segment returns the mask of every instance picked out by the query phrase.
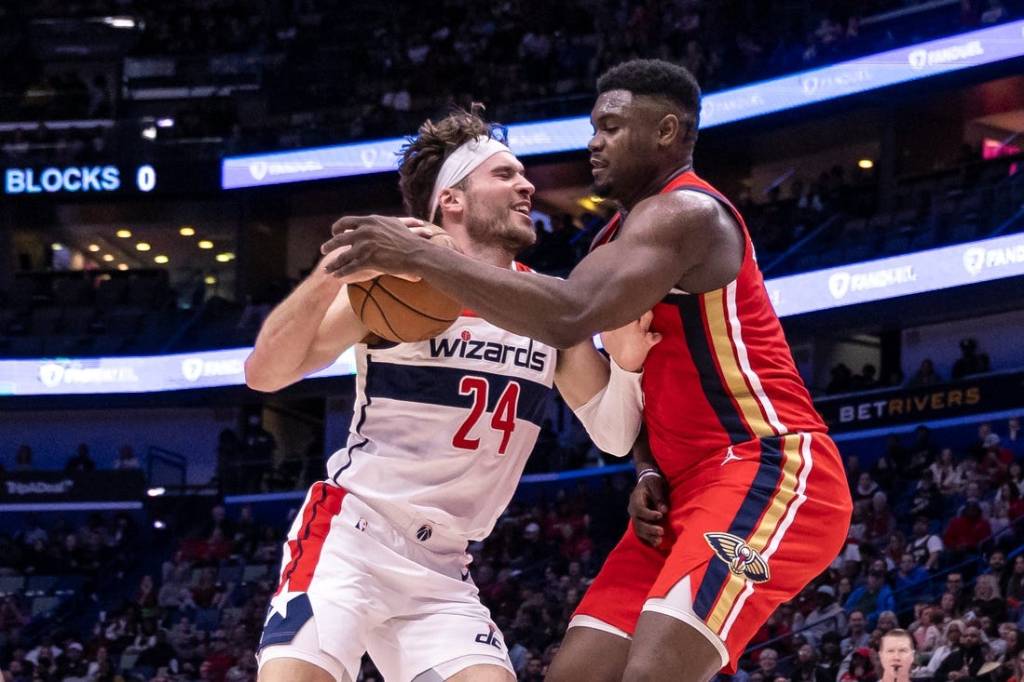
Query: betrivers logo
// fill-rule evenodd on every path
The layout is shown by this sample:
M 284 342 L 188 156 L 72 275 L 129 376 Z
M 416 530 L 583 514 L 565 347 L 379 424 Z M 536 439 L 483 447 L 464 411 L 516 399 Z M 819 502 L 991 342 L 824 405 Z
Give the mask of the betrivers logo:
M 908 55 L 908 62 L 912 69 L 921 70 L 928 66 L 940 65 L 962 61 L 970 58 L 984 55 L 984 48 L 979 40 L 972 40 L 965 43 L 953 45 L 943 48 L 934 50 L 918 49 L 912 50 Z
M 974 277 L 986 269 L 1002 267 L 1013 264 L 1024 264 L 1024 242 L 1016 245 L 1000 248 L 989 249 L 979 246 L 970 247 L 963 252 L 963 265 L 967 272 Z
M 876 289 L 880 289 L 915 281 L 918 276 L 911 265 L 892 268 L 886 268 L 864 273 L 851 273 L 844 271 L 837 272 L 830 276 L 828 283 L 830 294 L 837 300 L 844 298 L 848 293 Z

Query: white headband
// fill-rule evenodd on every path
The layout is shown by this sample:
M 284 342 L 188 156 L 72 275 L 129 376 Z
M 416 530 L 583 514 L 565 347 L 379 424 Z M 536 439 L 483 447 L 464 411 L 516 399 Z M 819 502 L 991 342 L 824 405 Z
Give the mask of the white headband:
M 486 160 L 497 153 L 510 151 L 507 146 L 495 139 L 484 136 L 480 136 L 460 146 L 445 159 L 435 181 L 431 196 L 430 207 L 427 219 L 432 220 L 437 209 L 441 190 L 455 186 Z

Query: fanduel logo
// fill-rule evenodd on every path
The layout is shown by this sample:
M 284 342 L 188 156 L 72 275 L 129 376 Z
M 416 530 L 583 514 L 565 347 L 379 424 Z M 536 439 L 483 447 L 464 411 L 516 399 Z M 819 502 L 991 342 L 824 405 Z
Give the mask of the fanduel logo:
M 486 342 L 472 339 L 467 332 L 460 338 L 435 338 L 430 340 L 431 357 L 443 357 L 448 358 L 457 357 L 505 364 L 510 357 L 515 366 L 540 372 L 544 371 L 547 354 L 533 348 L 535 342 L 531 339 L 526 347 L 519 347 L 492 342 Z
M 965 43 L 935 50 L 916 49 L 907 54 L 909 65 L 917 71 L 929 66 L 939 65 L 956 62 L 975 57 L 984 55 L 984 48 L 979 40 L 973 40 Z
M 187 381 L 194 382 L 203 377 L 239 375 L 244 373 L 244 365 L 242 360 L 236 358 L 221 360 L 207 360 L 197 357 L 192 357 L 181 361 L 181 372 Z
M 44 385 L 51 388 L 64 384 L 98 384 L 121 383 L 134 383 L 140 381 L 132 367 L 125 366 L 117 367 L 86 367 L 66 366 L 55 363 L 45 363 L 39 367 L 38 373 L 39 379 Z
M 1002 267 L 1007 265 L 1024 263 L 1024 243 L 1013 246 L 996 249 L 986 249 L 982 247 L 972 247 L 965 250 L 963 254 L 963 264 L 969 275 L 979 275 L 982 270 L 995 267 Z
M 249 171 L 253 178 L 258 181 L 264 179 L 268 174 L 272 176 L 277 175 L 297 174 L 302 173 L 319 171 L 324 168 L 320 162 L 313 160 L 308 160 L 304 161 L 287 161 L 277 162 L 255 161 L 248 164 Z
M 840 300 L 850 292 L 854 292 L 883 288 L 915 281 L 918 276 L 911 265 L 894 268 L 890 268 L 864 273 L 852 274 L 844 271 L 833 274 L 829 279 L 829 290 L 834 299 Z

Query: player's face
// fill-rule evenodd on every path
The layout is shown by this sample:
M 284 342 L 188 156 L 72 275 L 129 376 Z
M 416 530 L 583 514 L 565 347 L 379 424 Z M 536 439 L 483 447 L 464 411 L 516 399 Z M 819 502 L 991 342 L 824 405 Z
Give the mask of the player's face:
M 901 674 L 909 672 L 914 659 L 914 652 L 908 638 L 903 636 L 892 636 L 883 638 L 879 652 L 880 659 L 883 670 L 887 672 L 898 668 Z
M 498 243 L 516 252 L 533 244 L 536 237 L 530 212 L 535 188 L 525 177 L 523 165 L 509 152 L 499 152 L 475 169 L 468 177 L 468 184 L 465 191 L 465 224 L 468 235 L 476 241 L 489 244 Z
M 626 90 L 611 90 L 599 95 L 591 112 L 591 122 L 594 133 L 588 145 L 592 170 L 593 186 L 595 194 L 622 201 L 629 199 L 650 182 L 651 163 L 657 146 L 657 125 L 652 112 L 638 105 L 633 94 Z

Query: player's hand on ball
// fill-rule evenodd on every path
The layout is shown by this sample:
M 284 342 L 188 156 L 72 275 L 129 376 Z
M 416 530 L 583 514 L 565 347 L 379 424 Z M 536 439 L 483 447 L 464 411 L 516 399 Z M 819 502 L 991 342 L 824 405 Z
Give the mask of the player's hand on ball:
M 620 367 L 627 371 L 636 372 L 642 369 L 645 360 L 651 348 L 661 341 L 662 335 L 650 329 L 653 318 L 653 311 L 648 311 L 637 320 L 629 323 L 618 329 L 602 332 L 601 337 L 604 348 Z
M 664 539 L 665 535 L 665 523 L 668 511 L 668 487 L 664 478 L 659 475 L 648 475 L 639 480 L 630 496 L 628 510 L 633 523 L 634 531 L 640 540 L 654 547 L 659 547 Z
M 332 225 L 332 237 L 320 247 L 323 254 L 339 251 L 338 256 L 324 264 L 327 272 L 347 282 L 363 281 L 384 273 L 400 276 L 415 282 L 419 277 L 411 271 L 411 254 L 419 244 L 415 241 L 421 238 L 447 240 L 446 245 L 455 244 L 441 229 L 417 219 L 373 215 L 369 216 L 349 216 L 341 218 Z

